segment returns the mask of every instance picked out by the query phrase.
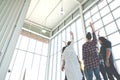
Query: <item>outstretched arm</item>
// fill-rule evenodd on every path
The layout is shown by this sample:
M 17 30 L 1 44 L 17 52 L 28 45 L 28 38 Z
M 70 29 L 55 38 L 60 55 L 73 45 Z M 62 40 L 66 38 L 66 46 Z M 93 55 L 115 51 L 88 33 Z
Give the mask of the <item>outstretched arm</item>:
M 72 31 L 70 31 L 71 39 L 74 40 L 74 36 Z
M 93 36 L 93 40 L 95 44 L 97 44 L 97 40 L 95 32 L 93 26 L 93 25 L 90 21 L 90 26 L 92 30 Z
M 62 58 L 62 65 L 61 70 L 64 71 L 65 61 L 63 58 L 63 55 Z
M 93 24 L 91 22 L 89 23 L 93 33 L 94 31 Z
M 100 31 L 98 31 L 98 37 L 100 37 L 100 33 L 99 35 Z

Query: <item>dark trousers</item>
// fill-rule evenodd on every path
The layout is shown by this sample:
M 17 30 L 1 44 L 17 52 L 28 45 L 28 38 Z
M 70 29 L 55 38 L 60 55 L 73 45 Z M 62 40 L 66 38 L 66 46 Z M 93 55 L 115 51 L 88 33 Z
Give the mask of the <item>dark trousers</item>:
M 112 63 L 114 62 L 110 62 L 110 67 L 106 67 L 106 72 L 107 70 L 108 77 L 110 80 L 114 80 L 114 77 L 112 76 L 115 76 L 117 80 L 120 80 L 120 76 L 116 69 L 115 68 L 114 64 Z
M 107 75 L 107 74 L 104 63 L 101 63 L 100 66 L 100 71 L 102 75 L 104 80 L 108 80 Z
M 65 74 L 65 80 L 67 80 L 67 76 Z
M 82 80 L 85 80 L 84 73 L 83 69 L 82 71 L 81 69 L 82 77 L 83 75 Z

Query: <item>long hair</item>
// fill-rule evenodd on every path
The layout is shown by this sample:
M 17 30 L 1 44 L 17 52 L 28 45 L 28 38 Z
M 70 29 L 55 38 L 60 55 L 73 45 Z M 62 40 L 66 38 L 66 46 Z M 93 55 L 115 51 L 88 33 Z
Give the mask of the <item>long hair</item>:
M 104 37 L 99 37 L 99 40 L 102 42 L 101 45 L 104 46 L 106 45 L 106 42 L 110 42 Z
M 99 39 L 103 44 L 106 40 L 105 37 L 99 37 Z

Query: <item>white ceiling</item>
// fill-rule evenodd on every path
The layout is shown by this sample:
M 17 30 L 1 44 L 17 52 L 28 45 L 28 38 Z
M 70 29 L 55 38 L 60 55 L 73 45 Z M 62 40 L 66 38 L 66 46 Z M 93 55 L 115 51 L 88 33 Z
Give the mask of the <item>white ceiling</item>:
M 55 27 L 68 15 L 75 9 L 80 5 L 78 4 L 77 0 L 36 0 L 31 0 L 30 6 L 27 13 L 25 20 L 26 21 L 31 23 L 36 24 L 42 27 L 44 27 L 50 30 L 51 30 Z M 62 16 L 61 13 L 61 7 L 63 7 L 64 14 Z M 78 0 L 79 1 L 86 1 L 84 0 Z

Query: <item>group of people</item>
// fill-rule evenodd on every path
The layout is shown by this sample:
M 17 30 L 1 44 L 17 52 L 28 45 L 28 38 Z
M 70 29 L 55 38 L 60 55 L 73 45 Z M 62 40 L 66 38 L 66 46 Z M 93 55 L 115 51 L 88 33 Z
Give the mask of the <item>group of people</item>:
M 63 71 L 65 68 L 65 80 L 85 80 L 83 74 L 84 76 L 85 73 L 86 79 L 87 80 L 93 80 L 93 72 L 96 78 L 96 80 L 102 80 L 100 75 L 100 71 L 102 75 L 104 80 L 115 80 L 115 77 L 118 80 L 120 80 L 120 76 L 116 69 L 114 65 L 114 59 L 113 61 L 112 51 L 111 42 L 104 37 L 100 37 L 100 35 L 97 41 L 97 38 L 91 22 L 90 25 L 91 29 L 92 31 L 92 35 L 89 31 L 86 35 L 86 37 L 87 41 L 83 44 L 82 49 L 82 55 L 84 66 L 84 74 L 83 73 L 80 68 L 78 57 L 77 57 L 73 46 L 74 42 L 74 37 L 72 32 L 70 30 L 71 40 L 72 41 L 68 41 L 65 47 L 63 47 L 62 52 L 62 65 L 61 70 Z M 97 42 L 98 40 L 101 45 L 100 50 L 98 50 L 99 48 L 97 46 L 98 42 Z

